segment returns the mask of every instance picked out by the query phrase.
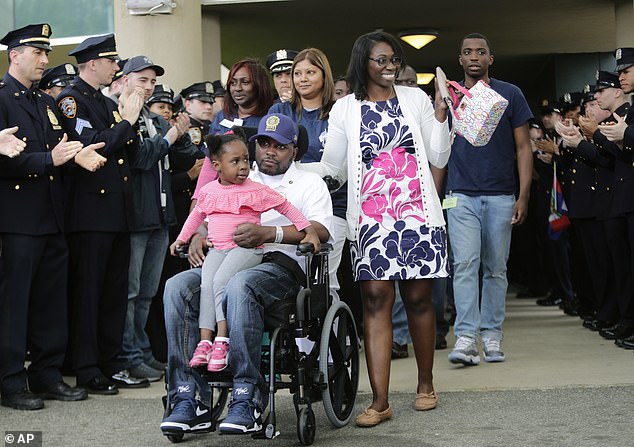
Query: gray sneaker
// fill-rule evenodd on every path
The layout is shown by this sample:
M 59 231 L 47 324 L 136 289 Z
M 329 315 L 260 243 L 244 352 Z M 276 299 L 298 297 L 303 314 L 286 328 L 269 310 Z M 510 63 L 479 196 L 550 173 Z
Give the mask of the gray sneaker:
M 130 375 L 134 377 L 141 378 L 146 378 L 150 382 L 156 382 L 160 380 L 163 376 L 163 372 L 155 369 L 151 367 L 144 363 L 143 363 L 129 369 Z
M 149 360 L 144 361 L 145 364 L 150 367 L 154 369 L 159 371 L 163 371 L 167 368 L 167 364 L 159 361 L 153 357 Z
M 505 355 L 501 347 L 501 340 L 489 338 L 482 338 L 483 345 L 484 361 L 489 362 L 501 362 L 505 361 Z
M 480 358 L 475 339 L 465 336 L 459 336 L 455 343 L 454 349 L 449 353 L 448 358 L 449 361 L 454 364 L 477 365 L 480 363 Z

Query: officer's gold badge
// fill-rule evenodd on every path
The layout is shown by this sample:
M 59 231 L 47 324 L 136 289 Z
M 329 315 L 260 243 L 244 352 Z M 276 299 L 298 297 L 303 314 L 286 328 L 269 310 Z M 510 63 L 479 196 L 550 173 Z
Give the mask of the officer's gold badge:
M 50 122 L 52 126 L 53 130 L 61 130 L 62 128 L 59 124 L 59 122 L 56 116 L 49 106 L 47 106 L 47 114 Z
M 200 128 L 198 127 L 191 127 L 189 130 L 189 134 L 191 138 L 193 144 L 197 145 L 201 143 L 202 137 L 202 133 Z

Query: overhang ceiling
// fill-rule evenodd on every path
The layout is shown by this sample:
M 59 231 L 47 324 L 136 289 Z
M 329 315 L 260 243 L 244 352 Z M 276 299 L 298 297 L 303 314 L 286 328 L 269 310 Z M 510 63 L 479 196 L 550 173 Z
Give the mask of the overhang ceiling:
M 460 78 L 462 74 L 457 59 L 461 38 L 469 32 L 479 32 L 489 37 L 495 59 L 491 72 L 493 76 L 515 83 L 529 90 L 536 77 L 545 76 L 555 77 L 552 65 L 553 56 L 561 53 L 589 53 L 612 52 L 615 47 L 615 17 L 614 0 L 493 0 L 489 1 L 427 0 L 404 1 L 400 0 L 377 1 L 363 0 L 300 0 L 248 3 L 234 1 L 229 4 L 205 5 L 203 0 L 203 13 L 216 15 L 220 19 L 222 60 L 227 67 L 244 56 L 259 57 L 263 62 L 267 54 L 279 48 L 301 49 L 312 46 L 322 49 L 327 54 L 335 75 L 345 73 L 352 44 L 359 35 L 377 29 L 382 29 L 395 35 L 402 30 L 414 28 L 436 28 L 440 34 L 439 38 L 419 51 L 404 44 L 408 64 L 420 70 L 441 65 L 450 78 Z

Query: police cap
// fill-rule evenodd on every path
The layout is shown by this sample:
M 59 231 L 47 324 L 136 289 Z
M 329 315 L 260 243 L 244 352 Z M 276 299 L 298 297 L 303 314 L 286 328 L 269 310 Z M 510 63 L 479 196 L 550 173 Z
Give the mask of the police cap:
M 119 56 L 116 49 L 116 44 L 114 34 L 109 34 L 100 36 L 89 37 L 68 53 L 70 56 L 74 56 L 79 64 L 87 62 L 91 60 L 102 58 L 107 58 L 115 60 L 119 60 Z
M 621 48 L 617 49 L 615 53 L 616 65 L 616 71 L 619 72 L 633 65 L 634 65 L 634 48 Z
M 152 96 L 148 99 L 147 103 L 150 104 L 160 102 L 167 103 L 173 105 L 174 103 L 174 93 L 172 89 L 166 84 L 156 84 L 153 91 Z
M 213 103 L 214 90 L 213 83 L 206 81 L 192 84 L 181 91 L 180 94 L 183 100 L 196 99 L 204 102 Z
M 214 80 L 216 81 L 212 81 L 213 91 L 213 97 L 225 96 L 226 95 L 226 91 L 222 84 L 220 80 Z
M 44 89 L 48 89 L 56 86 L 59 87 L 64 87 L 68 86 L 78 73 L 77 68 L 73 65 L 69 63 L 65 63 L 45 70 L 41 79 L 39 82 L 39 88 Z
M 45 23 L 45 24 L 28 25 L 18 29 L 9 32 L 0 40 L 0 44 L 6 45 L 9 50 L 16 47 L 26 45 L 50 51 L 52 50 L 49 37 L 52 33 L 50 25 Z
M 272 53 L 267 56 L 266 63 L 268 69 L 272 74 L 276 73 L 290 70 L 292 66 L 294 58 L 297 56 L 298 52 L 293 50 L 280 49 Z
M 618 75 L 614 73 L 606 71 L 597 71 L 596 76 L 597 83 L 596 84 L 596 90 L 601 90 L 607 88 L 620 88 L 620 85 Z

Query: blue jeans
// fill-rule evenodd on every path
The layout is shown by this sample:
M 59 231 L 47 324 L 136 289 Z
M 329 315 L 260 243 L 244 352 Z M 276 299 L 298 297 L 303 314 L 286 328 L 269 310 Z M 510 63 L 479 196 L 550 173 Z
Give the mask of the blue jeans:
M 444 336 L 448 333 L 448 324 L 445 318 L 446 290 L 447 284 L 447 278 L 434 278 L 432 281 L 432 301 L 436 316 L 436 334 Z M 412 342 L 409 331 L 406 311 L 401 297 L 399 288 L 396 286 L 396 297 L 392 312 L 393 334 L 393 341 L 401 346 Z
M 476 338 L 479 333 L 482 338 L 502 339 L 502 326 L 505 315 L 505 302 L 508 282 L 506 275 L 512 228 L 511 221 L 515 199 L 513 195 L 479 196 L 469 196 L 462 194 L 454 194 L 457 199 L 457 206 L 448 210 L 448 230 L 453 256 L 453 285 L 456 314 L 454 329 L 455 335 Z M 483 274 L 480 304 L 479 268 L 481 264 Z
M 263 319 L 265 310 L 279 300 L 295 297 L 300 290 L 300 286 L 290 272 L 277 264 L 267 262 L 238 273 L 230 280 L 225 289 L 226 315 L 230 337 L 229 363 L 234 377 L 234 384 L 248 383 L 256 385 L 254 395 L 250 397 L 261 409 L 265 408 L 268 397 L 268 388 L 260 372 L 262 338 L 264 330 L 264 323 Z
M 119 358 L 123 368 L 132 368 L 152 359 L 152 353 L 149 339 L 145 329 L 152 300 L 157 292 L 164 260 L 169 243 L 168 228 L 164 226 L 159 229 L 130 233 L 130 259 L 128 281 L 128 300 L 126 320 L 123 335 L 122 349 Z
M 169 401 L 173 403 L 177 395 L 179 387 L 194 389 L 198 390 L 199 400 L 209 405 L 211 397 L 208 384 L 197 372 L 189 367 L 189 361 L 200 339 L 198 327 L 200 298 L 201 268 L 194 268 L 182 272 L 167 280 L 164 291 L 164 316 L 167 340 L 168 360 L 167 374 Z

